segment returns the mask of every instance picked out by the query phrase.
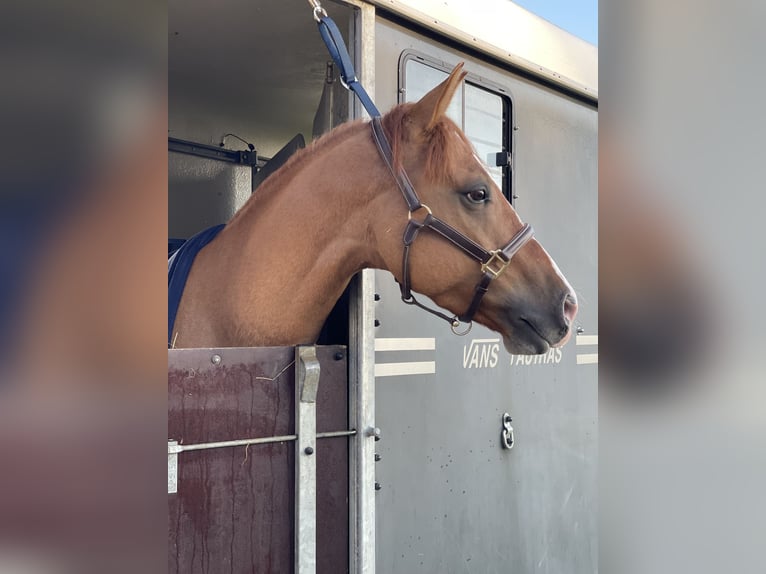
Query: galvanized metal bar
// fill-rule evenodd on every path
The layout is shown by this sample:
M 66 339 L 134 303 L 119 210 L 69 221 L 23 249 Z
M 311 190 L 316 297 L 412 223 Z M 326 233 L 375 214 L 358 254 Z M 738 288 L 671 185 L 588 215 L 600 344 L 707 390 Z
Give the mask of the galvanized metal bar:
M 175 494 L 178 490 L 178 455 L 182 452 L 234 447 L 294 441 L 297 439 L 297 435 L 283 435 L 279 436 L 247 439 L 241 439 L 229 441 L 223 441 L 185 445 L 180 444 L 176 441 L 168 440 L 168 494 Z
M 316 398 L 319 384 L 320 366 L 314 346 L 296 346 L 295 427 L 297 436 L 295 458 L 296 469 L 295 480 L 295 574 L 314 574 L 316 570 L 316 435 Z
M 349 348 L 350 366 L 349 370 L 350 386 L 349 425 L 359 430 L 350 443 L 349 469 L 350 473 L 350 572 L 354 574 L 374 574 L 376 565 L 375 548 L 375 438 L 369 431 L 375 428 L 374 320 L 375 316 L 375 276 L 373 270 L 365 270 L 355 278 L 351 301 L 351 315 L 350 336 L 357 344 Z
M 375 551 L 375 467 L 374 438 L 363 429 L 375 429 L 375 377 L 374 372 L 375 352 L 374 319 L 375 271 L 368 269 L 358 273 L 352 281 L 349 314 L 349 340 L 355 342 L 349 346 L 349 427 L 357 429 L 349 443 L 349 573 L 354 574 L 374 574 L 376 562 Z M 355 8 L 349 32 L 349 46 L 358 78 L 375 101 L 375 42 L 376 8 L 365 0 L 337 0 L 342 4 Z M 349 93 L 350 120 L 367 117 L 364 109 L 354 95 Z
M 297 439 L 297 435 L 284 435 L 280 436 L 224 441 L 185 445 L 176 443 L 175 441 L 168 441 L 168 454 L 178 453 L 188 451 L 204 450 L 208 449 L 223 448 L 242 446 L 257 444 L 263 444 L 293 441 Z
M 175 441 L 168 441 L 168 455 L 189 451 L 193 451 L 211 449 L 274 443 L 294 441 L 298 438 L 297 435 L 283 435 L 280 436 L 257 438 L 194 444 L 187 445 L 179 444 Z M 330 438 L 355 435 L 357 430 L 332 431 L 316 434 L 316 439 L 325 438 Z
M 346 431 L 334 431 L 321 433 L 317 433 L 316 437 L 317 439 L 328 438 L 340 437 L 353 436 L 357 434 L 357 430 L 348 430 Z

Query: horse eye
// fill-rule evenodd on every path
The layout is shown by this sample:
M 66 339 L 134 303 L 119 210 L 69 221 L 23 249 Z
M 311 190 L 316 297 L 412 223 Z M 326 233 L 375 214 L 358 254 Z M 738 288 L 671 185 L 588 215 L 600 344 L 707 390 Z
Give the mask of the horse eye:
M 488 197 L 487 191 L 483 188 L 479 188 L 468 191 L 464 194 L 470 202 L 479 204 L 487 201 Z

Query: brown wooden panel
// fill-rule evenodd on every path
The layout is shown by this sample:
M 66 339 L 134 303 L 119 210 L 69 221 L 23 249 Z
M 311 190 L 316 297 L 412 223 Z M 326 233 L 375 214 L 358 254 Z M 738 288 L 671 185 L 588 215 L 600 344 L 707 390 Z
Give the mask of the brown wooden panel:
M 294 442 L 183 452 L 178 455 L 178 494 L 169 495 L 169 572 L 292 572 L 294 559 Z M 169 351 L 169 397 L 168 438 L 185 444 L 293 434 L 294 430 L 294 348 L 290 347 L 243 349 L 186 349 Z M 317 572 L 337 574 L 348 571 L 348 439 L 344 438 L 322 439 L 317 448 L 318 510 Z M 317 403 L 319 432 L 347 429 L 348 396 L 346 350 L 342 347 L 319 347 L 321 374 Z M 222 358 L 218 365 L 211 360 L 215 354 Z

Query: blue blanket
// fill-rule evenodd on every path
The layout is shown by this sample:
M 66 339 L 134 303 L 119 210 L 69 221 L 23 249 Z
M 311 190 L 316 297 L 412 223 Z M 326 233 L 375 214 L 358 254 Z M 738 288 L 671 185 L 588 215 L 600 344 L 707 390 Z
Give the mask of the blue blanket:
M 168 348 L 172 346 L 172 332 L 182 294 L 194 260 L 199 251 L 215 238 L 225 225 L 221 224 L 200 232 L 189 239 L 169 257 L 168 264 Z

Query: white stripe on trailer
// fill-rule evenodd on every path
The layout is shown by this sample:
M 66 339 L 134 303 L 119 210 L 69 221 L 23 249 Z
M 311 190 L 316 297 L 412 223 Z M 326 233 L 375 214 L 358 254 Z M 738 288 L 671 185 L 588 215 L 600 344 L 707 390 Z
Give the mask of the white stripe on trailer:
M 598 364 L 598 354 L 596 353 L 594 354 L 578 354 L 576 357 L 576 361 L 578 365 L 583 364 Z
M 435 374 L 436 370 L 435 361 L 427 361 L 423 362 L 411 362 L 375 364 L 375 377 L 384 377 L 410 375 L 414 375 Z
M 576 335 L 576 345 L 598 345 L 598 335 Z
M 435 350 L 435 338 L 375 338 L 375 351 L 418 351 Z

